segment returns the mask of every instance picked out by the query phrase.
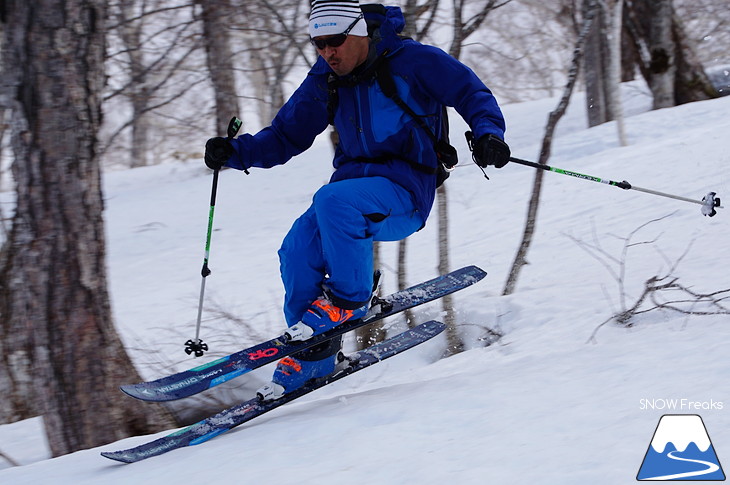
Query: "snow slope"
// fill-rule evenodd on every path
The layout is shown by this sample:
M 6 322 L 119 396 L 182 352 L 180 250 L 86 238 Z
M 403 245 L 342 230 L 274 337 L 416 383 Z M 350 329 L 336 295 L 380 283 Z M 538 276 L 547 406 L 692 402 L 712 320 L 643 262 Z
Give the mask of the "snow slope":
M 721 463 L 730 462 L 729 317 L 650 312 L 636 318 L 631 328 L 600 324 L 621 307 L 619 288 L 609 269 L 617 272 L 625 241 L 633 231 L 624 266 L 625 300 L 630 307 L 649 277 L 671 273 L 698 293 L 730 288 L 729 215 L 722 210 L 713 219 L 701 216 L 700 206 L 547 173 L 535 238 L 515 294 L 499 296 L 521 236 L 534 170 L 513 164 L 484 178 L 468 159 L 456 119 L 451 128 L 464 160 L 448 182 L 453 267 L 476 263 L 490 273 L 485 280 L 456 296 L 460 323 L 473 349 L 442 361 L 443 338 L 362 372 L 201 445 L 126 466 L 99 457 L 99 451 L 131 447 L 152 437 L 136 437 L 49 460 L 38 420 L 0 426 L 0 449 L 25 465 L 11 469 L 0 459 L 0 484 L 158 484 L 191 482 L 439 484 L 633 484 L 661 414 L 701 414 Z M 110 281 L 116 324 L 146 379 L 162 375 L 149 363 L 162 362 L 179 369 L 194 364 L 182 351 L 182 342 L 193 336 L 211 178 L 202 164 L 169 164 L 106 175 Z M 280 288 L 276 250 L 294 217 L 305 209 L 314 190 L 328 178 L 331 150 L 323 138 L 314 148 L 285 167 L 245 174 L 229 171 L 222 173 L 217 204 L 203 337 L 216 352 L 227 352 L 280 330 Z M 697 199 L 711 190 L 729 198 L 730 97 L 648 113 L 649 100 L 638 88 L 625 87 L 630 147 L 618 147 L 613 123 L 586 130 L 582 102 L 574 100 L 558 133 L 550 165 Z M 509 142 L 516 157 L 536 159 L 546 118 L 556 99 L 505 106 Z M 436 275 L 436 218 L 409 241 L 408 280 L 413 283 Z M 385 291 L 394 288 L 395 244 L 384 247 Z M 213 319 L 212 303 L 240 317 L 254 331 Z M 268 368 L 239 382 L 248 393 L 272 372 Z M 505 335 L 489 348 L 479 346 L 489 328 Z M 417 313 L 420 321 L 439 317 L 439 305 L 431 305 Z M 583 248 L 600 243 L 603 263 Z

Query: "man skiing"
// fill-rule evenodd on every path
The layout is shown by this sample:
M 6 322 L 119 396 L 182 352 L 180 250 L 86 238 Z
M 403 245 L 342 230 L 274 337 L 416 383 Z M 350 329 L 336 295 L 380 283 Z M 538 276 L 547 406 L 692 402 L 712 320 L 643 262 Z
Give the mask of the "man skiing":
M 332 122 L 339 135 L 330 182 L 315 193 L 311 207 L 294 222 L 279 251 L 282 278 L 285 289 L 284 313 L 290 338 L 304 340 L 350 320 L 366 315 L 373 287 L 373 241 L 398 241 L 424 227 L 435 197 L 442 145 L 435 141 L 443 136 L 443 106 L 453 106 L 474 132 L 473 159 L 482 167 L 493 165 L 500 168 L 508 162 L 511 151 L 503 141 L 505 122 L 494 96 L 469 68 L 441 50 L 399 36 L 405 23 L 399 7 L 366 8 L 368 23 L 358 0 L 314 0 L 309 20 L 309 35 L 320 56 L 302 83 L 268 126 L 255 135 L 245 134 L 230 141 L 219 136 L 206 142 L 205 164 L 213 170 L 224 166 L 242 170 L 253 167 L 267 168 L 284 163 L 310 147 L 314 140 Z M 275 399 L 302 386 L 306 381 L 333 373 L 342 338 L 337 338 L 279 361 L 270 384 L 258 392 L 266 399 Z M 386 81 L 394 85 L 387 94 Z M 368 24 L 375 27 L 368 36 Z

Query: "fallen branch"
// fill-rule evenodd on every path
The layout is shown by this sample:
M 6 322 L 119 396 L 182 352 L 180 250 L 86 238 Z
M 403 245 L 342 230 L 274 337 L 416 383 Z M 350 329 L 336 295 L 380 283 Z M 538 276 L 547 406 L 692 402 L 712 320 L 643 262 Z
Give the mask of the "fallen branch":
M 730 296 L 730 289 L 717 290 L 705 293 L 696 291 L 679 282 L 679 277 L 674 274 L 680 263 L 688 253 L 693 243 L 673 262 L 658 249 L 656 249 L 669 267 L 663 275 L 655 275 L 645 280 L 641 293 L 631 304 L 627 303 L 629 297 L 625 287 L 627 270 L 626 261 L 629 250 L 641 245 L 654 245 L 660 236 L 636 242 L 632 241 L 638 232 L 649 225 L 672 215 L 670 214 L 641 225 L 629 233 L 627 237 L 621 238 L 623 246 L 619 257 L 614 256 L 603 248 L 594 231 L 593 244 L 568 236 L 574 242 L 602 265 L 617 283 L 620 303 L 620 309 L 597 326 L 587 341 L 596 343 L 596 336 L 600 328 L 611 322 L 627 327 L 633 326 L 634 317 L 654 311 L 671 311 L 687 315 L 730 315 L 730 306 L 727 301 Z

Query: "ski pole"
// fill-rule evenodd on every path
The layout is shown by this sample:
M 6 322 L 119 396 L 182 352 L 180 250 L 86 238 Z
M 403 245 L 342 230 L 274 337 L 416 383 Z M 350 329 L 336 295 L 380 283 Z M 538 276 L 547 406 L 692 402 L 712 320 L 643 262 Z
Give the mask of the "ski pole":
M 208 349 L 208 345 L 199 338 L 201 324 L 206 278 L 211 272 L 208 266 L 214 214 L 219 173 L 219 169 L 214 170 L 210 202 L 205 250 L 203 265 L 201 271 L 202 278 L 201 283 L 195 338 L 185 342 L 185 352 L 189 355 L 194 353 L 196 357 L 202 356 Z M 241 120 L 234 116 L 229 123 L 227 131 L 227 139 L 230 140 L 236 136 L 242 124 Z
M 634 190 L 650 194 L 701 205 L 701 210 L 702 214 L 711 217 L 717 214 L 715 208 L 724 208 L 721 204 L 720 198 L 716 196 L 716 192 L 710 192 L 701 199 L 703 200 L 697 200 L 640 187 L 635 186 L 626 181 L 618 182 L 580 173 L 529 161 L 513 157 L 510 157 L 509 161 L 534 168 L 553 172 L 582 179 L 601 183 L 621 188 L 625 190 Z

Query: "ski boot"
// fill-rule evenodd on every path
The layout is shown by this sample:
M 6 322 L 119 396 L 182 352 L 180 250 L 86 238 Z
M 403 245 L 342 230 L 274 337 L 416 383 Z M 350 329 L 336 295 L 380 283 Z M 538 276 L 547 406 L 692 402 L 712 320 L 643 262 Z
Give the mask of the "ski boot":
M 334 372 L 336 364 L 346 360 L 340 351 L 342 339 L 341 335 L 283 359 L 278 363 L 271 383 L 258 390 L 256 395 L 262 400 L 274 400 L 301 387 L 309 380 L 324 377 Z M 352 302 L 335 297 L 329 290 L 325 288 L 324 295 L 318 298 L 305 312 L 300 321 L 283 332 L 286 339 L 294 341 L 303 341 L 327 331 L 345 322 L 360 319 L 367 315 L 372 297 L 365 302 Z M 373 295 L 378 287 L 381 277 L 380 271 L 376 271 L 374 276 Z
M 286 330 L 284 334 L 287 339 L 303 341 L 309 339 L 313 336 L 321 334 L 347 321 L 363 318 L 367 314 L 370 300 L 364 303 L 354 303 L 342 300 L 339 300 L 326 292 L 325 294 L 312 303 L 310 307 L 304 314 L 301 321 L 290 327 Z
M 266 401 L 278 399 L 286 393 L 290 393 L 300 388 L 311 380 L 325 377 L 335 372 L 338 363 L 346 361 L 341 351 L 342 337 L 340 336 L 316 345 L 311 348 L 286 357 L 279 361 L 273 375 L 272 382 L 264 386 L 257 391 L 257 395 L 260 400 Z

